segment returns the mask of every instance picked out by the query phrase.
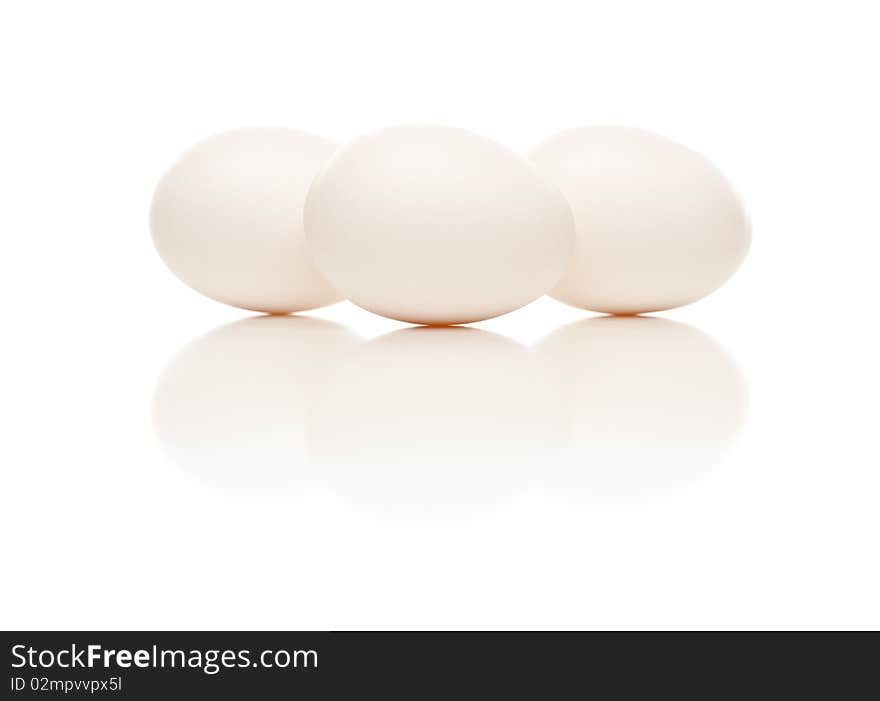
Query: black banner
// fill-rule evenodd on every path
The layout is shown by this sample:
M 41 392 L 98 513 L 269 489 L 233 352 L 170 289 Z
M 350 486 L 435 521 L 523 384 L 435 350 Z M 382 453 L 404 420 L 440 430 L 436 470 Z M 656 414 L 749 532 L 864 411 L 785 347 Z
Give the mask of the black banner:
M 509 691 L 546 698 L 576 694 L 601 698 L 648 698 L 658 694 L 693 695 L 708 699 L 734 692 L 751 696 L 791 697 L 797 690 L 834 698 L 876 697 L 877 669 L 880 635 L 869 633 L 426 633 L 282 632 L 24 632 L 2 634 L 7 673 L 7 698 L 85 697 L 119 699 L 189 698 L 193 695 L 269 699 L 303 695 L 307 698 L 402 697 L 413 699 L 439 692 L 465 698 L 490 697 Z

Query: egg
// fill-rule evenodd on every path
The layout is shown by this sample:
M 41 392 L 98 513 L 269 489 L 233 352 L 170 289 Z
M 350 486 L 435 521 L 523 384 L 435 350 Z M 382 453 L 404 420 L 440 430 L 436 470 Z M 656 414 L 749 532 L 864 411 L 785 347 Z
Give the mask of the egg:
M 576 222 L 576 239 L 573 256 L 551 296 L 573 306 L 602 313 L 629 315 L 675 308 L 696 301 L 720 287 L 737 269 L 750 246 L 750 223 L 742 202 L 722 173 L 700 154 L 668 139 L 643 130 L 613 126 L 595 126 L 566 130 L 536 147 L 529 156 L 541 175 L 556 184 L 567 198 Z
M 486 138 L 459 129 L 424 125 L 404 125 L 373 132 L 340 149 L 314 181 L 305 206 L 305 227 L 315 262 L 331 283 L 352 302 L 379 315 L 415 324 L 448 325 L 475 322 L 512 311 L 547 293 L 558 281 L 570 256 L 574 234 L 573 216 L 559 190 L 539 177 L 527 160 Z
M 340 300 L 340 295 L 314 265 L 307 249 L 303 227 L 303 206 L 310 183 L 337 148 L 333 141 L 288 128 L 247 128 L 222 133 L 187 150 L 161 179 L 155 191 L 151 211 L 151 226 L 154 243 L 162 259 L 181 280 L 206 296 L 236 307 L 276 314 L 282 314 L 321 307 Z

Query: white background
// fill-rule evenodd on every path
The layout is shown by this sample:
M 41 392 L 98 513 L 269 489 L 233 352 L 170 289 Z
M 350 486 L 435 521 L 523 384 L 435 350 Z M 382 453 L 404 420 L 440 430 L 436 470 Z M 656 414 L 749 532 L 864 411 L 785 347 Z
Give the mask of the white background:
M 3 316 L 0 624 L 5 628 L 876 628 L 880 623 L 878 393 L 878 138 L 876 6 L 869 2 L 322 2 L 304 3 L 6 2 L 0 11 L 2 94 L 0 160 Z M 750 207 L 755 229 L 752 251 L 738 275 L 711 297 L 646 324 L 586 321 L 591 315 L 546 299 L 468 332 L 413 332 L 344 303 L 306 315 L 333 323 L 250 321 L 187 344 L 248 314 L 202 298 L 177 281 L 154 253 L 146 219 L 156 179 L 184 147 L 219 130 L 246 125 L 290 125 L 344 142 L 368 130 L 401 122 L 436 122 L 472 129 L 522 152 L 562 128 L 593 123 L 621 123 L 655 130 L 706 154 L 730 176 Z

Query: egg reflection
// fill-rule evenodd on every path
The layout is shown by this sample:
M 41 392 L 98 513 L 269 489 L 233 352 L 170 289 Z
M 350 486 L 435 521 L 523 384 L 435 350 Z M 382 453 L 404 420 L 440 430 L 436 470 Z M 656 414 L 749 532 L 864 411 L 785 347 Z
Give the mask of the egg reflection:
M 717 342 L 690 326 L 658 318 L 593 318 L 558 329 L 531 349 L 502 336 L 471 328 L 422 328 L 401 330 L 365 343 L 341 326 L 309 318 L 255 317 L 222 327 L 190 343 L 169 362 L 154 391 L 153 418 L 156 437 L 171 461 L 198 482 L 232 500 L 296 500 L 318 493 L 373 521 L 404 527 L 465 525 L 519 504 L 565 505 L 581 513 L 663 506 L 699 483 L 734 444 L 744 424 L 747 406 L 746 384 L 732 357 Z
M 153 427 L 161 447 L 173 463 L 199 481 L 225 493 L 230 499 L 289 499 L 314 479 L 308 469 L 305 427 L 308 408 L 330 378 L 329 373 L 338 355 L 358 342 L 355 336 L 342 326 L 309 318 L 264 316 L 248 318 L 214 330 L 190 343 L 169 362 L 156 385 L 153 403 Z
M 548 404 L 553 398 L 541 360 L 526 348 L 506 338 L 480 330 L 460 328 L 419 328 L 394 332 L 354 350 L 335 371 L 335 379 L 317 401 L 309 421 L 310 459 L 321 466 L 348 503 L 387 516 L 404 515 L 414 519 L 471 515 L 508 497 L 511 492 L 523 486 L 528 471 L 559 451 L 560 432 L 556 414 Z
M 564 414 L 570 417 L 565 456 L 547 476 L 546 484 L 554 498 L 615 506 L 659 502 L 699 481 L 721 459 L 739 435 L 745 420 L 748 400 L 745 380 L 732 357 L 714 339 L 688 325 L 654 317 L 603 317 L 577 322 L 554 332 L 539 344 L 538 350 L 555 375 L 555 392 Z

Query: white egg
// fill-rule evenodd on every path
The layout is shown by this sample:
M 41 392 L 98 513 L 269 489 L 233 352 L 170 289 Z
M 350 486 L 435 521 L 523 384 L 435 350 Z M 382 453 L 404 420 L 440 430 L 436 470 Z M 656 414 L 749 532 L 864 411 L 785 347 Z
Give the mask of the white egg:
M 151 217 L 152 237 L 163 260 L 180 279 L 204 295 L 233 306 L 270 313 L 289 313 L 323 306 L 342 299 L 314 265 L 307 250 L 303 228 L 303 204 L 312 179 L 335 151 L 336 145 L 328 140 L 292 129 L 278 128 L 247 128 L 219 134 L 186 151 L 159 182 L 152 202 Z
M 737 270 L 750 245 L 750 223 L 742 203 L 721 172 L 700 154 L 658 135 L 640 130 L 609 125 L 566 130 L 538 146 L 530 155 L 539 172 L 560 188 L 573 210 L 577 232 L 574 253 L 567 270 L 550 295 L 576 307 L 613 314 L 635 314 L 673 308 L 696 301 L 717 289 Z
M 337 289 L 355 304 L 383 316 L 417 324 L 444 325 L 473 322 L 504 314 L 537 299 L 557 283 L 570 256 L 573 239 L 573 220 L 567 203 L 555 187 L 541 179 L 527 160 L 485 138 L 457 129 L 435 126 L 398 126 L 369 134 L 340 149 L 316 179 L 308 196 L 305 212 L 306 231 L 317 265 Z

